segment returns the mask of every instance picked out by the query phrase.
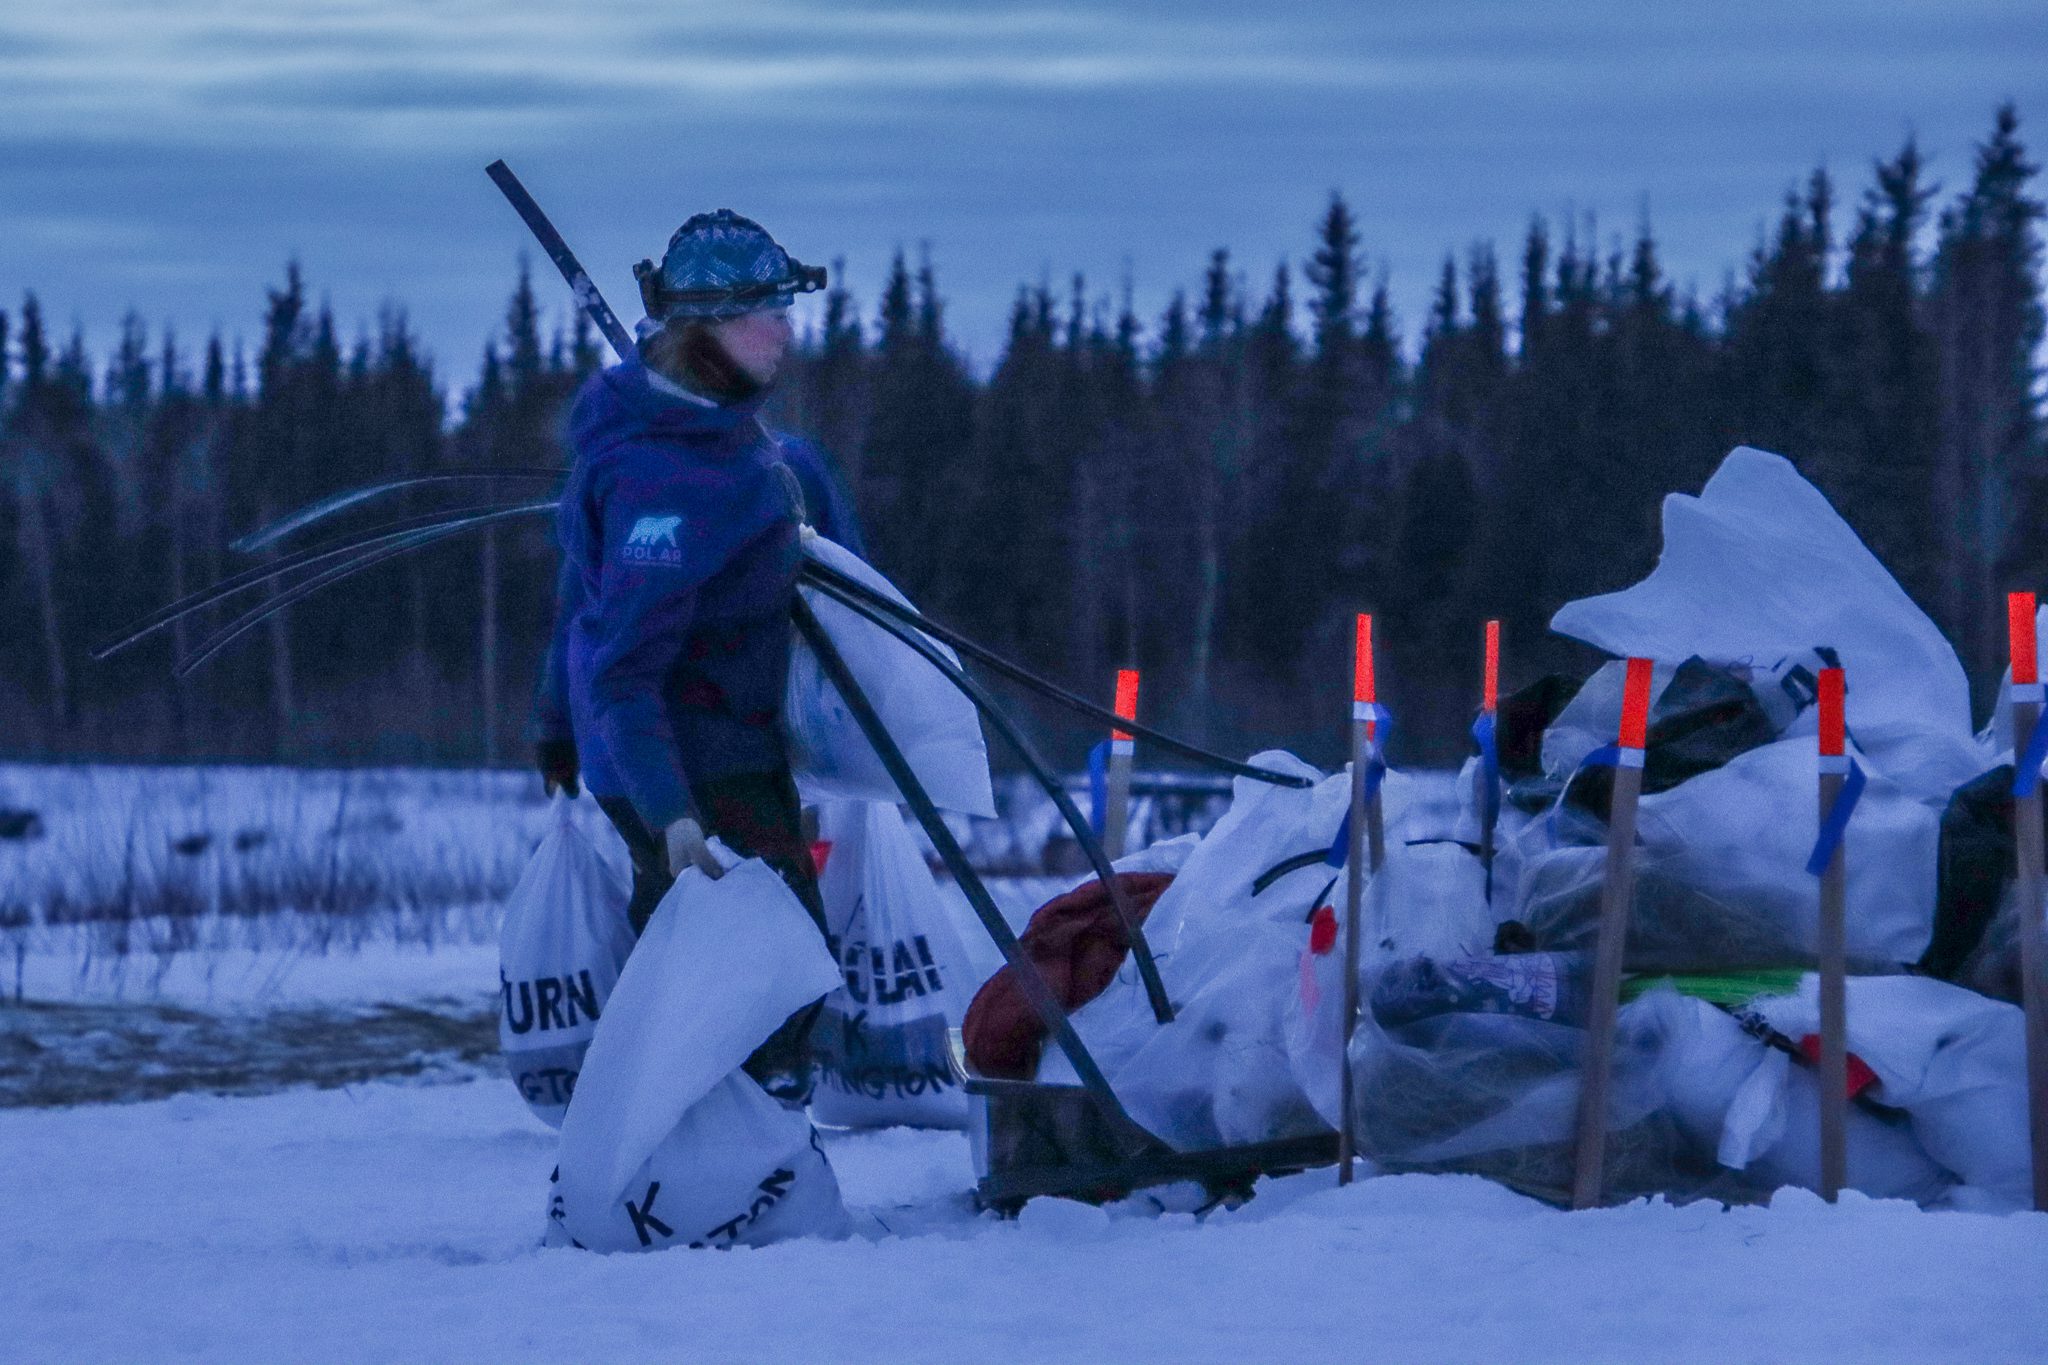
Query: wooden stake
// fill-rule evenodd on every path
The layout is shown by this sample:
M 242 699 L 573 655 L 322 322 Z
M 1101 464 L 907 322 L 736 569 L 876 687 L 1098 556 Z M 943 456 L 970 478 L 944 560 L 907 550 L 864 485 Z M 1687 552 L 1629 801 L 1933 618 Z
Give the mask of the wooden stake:
M 2043 943 L 2044 840 L 2040 789 L 2038 781 L 2028 783 L 2030 794 L 2015 798 L 2018 930 L 2021 949 L 2033 1196 L 2036 1211 L 2048 1211 L 2048 993 L 2044 993 L 2043 971 L 2048 962 Z M 2016 766 L 2023 762 L 2041 718 L 2043 692 L 2039 672 L 2035 627 L 2036 599 L 2033 593 L 2009 594 L 2009 632 L 2011 647 L 2011 719 Z
M 1368 797 L 1368 776 L 1376 755 L 1377 728 L 1371 616 L 1363 613 L 1356 618 L 1351 745 L 1351 789 L 1346 857 L 1346 909 L 1344 927 L 1344 975 L 1342 1043 L 1340 1057 L 1339 1185 L 1348 1185 L 1353 1179 L 1355 1144 L 1354 1086 L 1349 1051 L 1359 1012 L 1358 976 L 1361 963 L 1362 902 L 1365 880 L 1361 867 L 1376 875 L 1384 860 L 1384 833 L 1381 804 L 1377 790 Z
M 1102 841 L 1105 853 L 1113 860 L 1122 856 L 1127 835 L 1134 748 L 1134 736 L 1121 729 L 1113 729 L 1106 778 L 1104 825 Z M 1121 669 L 1116 678 L 1115 713 L 1125 720 L 1135 720 L 1140 676 L 1137 669 Z
M 1847 1184 L 1846 1124 L 1847 1118 L 1846 979 L 1846 839 L 1836 847 L 1821 877 L 1818 945 L 1821 1052 L 1819 1065 L 1821 1194 L 1832 1203 Z M 1845 674 L 1840 668 L 1823 669 L 1818 678 L 1819 726 L 1818 810 L 1824 825 L 1840 800 L 1848 775 L 1845 714 Z
M 1496 794 L 1490 789 L 1497 776 L 1487 774 L 1483 756 L 1475 787 L 1475 807 L 1480 817 L 1480 851 L 1487 902 L 1492 902 L 1497 810 L 1493 812 L 1495 819 L 1488 819 L 1488 804 Z M 1495 724 L 1495 743 L 1497 752 L 1498 740 L 1497 722 L 1500 652 L 1500 620 L 1493 619 L 1486 622 L 1485 634 L 1482 700 L 1482 713 Z
M 1574 1149 L 1573 1209 L 1586 1209 L 1600 1204 L 1603 1192 L 1604 1142 L 1619 991 L 1634 889 L 1634 846 L 1642 781 L 1653 663 L 1647 658 L 1630 658 L 1628 664 L 1609 819 L 1609 833 L 1590 997 Z

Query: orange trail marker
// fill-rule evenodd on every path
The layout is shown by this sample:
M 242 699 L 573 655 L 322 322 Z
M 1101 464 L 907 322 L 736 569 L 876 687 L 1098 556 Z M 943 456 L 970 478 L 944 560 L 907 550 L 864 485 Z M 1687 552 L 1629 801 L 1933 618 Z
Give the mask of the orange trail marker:
M 1134 736 L 1120 728 L 1113 728 L 1106 778 L 1103 847 L 1110 859 L 1122 857 L 1127 834 L 1134 749 Z M 1114 710 L 1121 719 L 1136 720 L 1140 673 L 1135 669 L 1122 669 L 1117 673 Z
M 2012 678 L 2014 685 L 2036 685 L 2040 682 L 2036 625 L 2037 601 L 2034 593 L 2015 592 L 2010 594 L 2008 600 L 2009 641 L 2011 654 Z
M 1353 1078 L 1348 1049 L 1358 1020 L 1363 894 L 1367 875 L 1377 875 L 1385 856 L 1383 810 L 1377 783 L 1372 780 L 1372 769 L 1381 761 L 1377 751 L 1379 709 L 1376 702 L 1371 615 L 1362 613 L 1356 618 L 1351 735 L 1351 791 L 1345 864 L 1346 898 L 1344 941 L 1343 1045 L 1340 1057 L 1339 1184 L 1352 1182 L 1356 1134 Z
M 1483 686 L 1483 709 L 1488 712 L 1497 711 L 1498 706 L 1501 638 L 1501 623 L 1497 618 L 1486 622 Z
M 1377 727 L 1366 709 L 1376 703 L 1376 689 L 1372 631 L 1372 617 L 1368 614 L 1359 614 L 1356 618 L 1354 658 L 1353 720 L 1364 720 L 1368 727 L 1367 734 L 1369 738 L 1376 738 Z
M 1628 663 L 1609 820 L 1609 830 L 1594 967 L 1588 1004 L 1588 1019 L 1575 1138 L 1572 1207 L 1583 1210 L 1600 1204 L 1603 1195 L 1604 1149 L 1615 1029 L 1628 926 L 1634 898 L 1634 846 L 1642 782 L 1653 667 L 1649 659 L 1631 658 Z
M 1832 1203 L 1846 1185 L 1847 1061 L 1846 1028 L 1846 843 L 1837 844 L 1821 877 L 1818 951 L 1821 1052 L 1819 1065 L 1821 1194 Z M 1818 680 L 1819 730 L 1818 821 L 1824 826 L 1843 795 L 1849 769 L 1846 751 L 1845 674 L 1839 667 L 1821 670 Z
M 2011 593 L 2008 602 L 2011 661 L 2011 722 L 2016 769 L 2014 789 L 2018 895 L 2033 1197 L 2036 1211 L 2048 1211 L 2048 992 L 2044 992 L 2043 970 L 2048 967 L 2048 950 L 2043 943 L 2044 838 L 2039 774 L 2021 770 L 2031 764 L 2029 754 L 2041 716 L 2042 696 L 2035 626 L 2037 603 L 2033 593 Z
M 1499 800 L 1499 777 L 1497 759 L 1490 760 L 1484 751 L 1475 778 L 1475 808 L 1479 816 L 1480 856 L 1484 873 L 1486 897 L 1490 905 L 1493 897 L 1493 873 L 1496 849 L 1495 842 Z M 1495 618 L 1485 623 L 1481 723 L 1492 733 L 1489 743 L 1497 756 L 1497 727 L 1501 633 L 1501 622 Z

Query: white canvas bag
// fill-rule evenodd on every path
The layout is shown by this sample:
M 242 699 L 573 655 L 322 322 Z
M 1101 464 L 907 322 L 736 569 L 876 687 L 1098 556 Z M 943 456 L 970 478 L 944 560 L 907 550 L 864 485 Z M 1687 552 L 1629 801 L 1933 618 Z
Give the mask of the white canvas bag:
M 564 794 L 552 801 L 552 825 L 530 859 L 506 905 L 500 933 L 500 1043 L 509 1076 L 533 1112 L 551 1126 L 560 1127 L 587 1049 L 634 940 L 626 911 L 631 890 L 625 878 L 575 822 L 573 802 Z
M 831 950 L 840 968 L 842 981 L 827 1001 L 811 1039 L 821 1070 L 810 1110 L 819 1122 L 850 1126 L 964 1127 L 968 1108 L 951 1052 L 949 1030 L 960 1027 L 978 982 L 947 905 L 894 803 L 832 802 L 820 808 L 820 837 L 829 847 L 820 881 Z
M 687 868 L 656 909 L 621 976 L 592 1042 L 565 1122 L 550 1209 L 550 1238 L 601 1251 L 640 1251 L 676 1246 L 756 1245 L 786 1236 L 841 1236 L 849 1225 L 835 1179 L 804 1113 L 783 1109 L 738 1068 L 786 1017 L 830 992 L 839 978 L 810 915 L 771 867 L 755 859 L 737 863 L 717 881 Z
M 996 816 L 985 744 L 974 704 L 910 647 L 829 596 L 806 586 L 799 590 L 935 804 L 942 809 L 990 819 Z M 798 635 L 792 652 L 783 718 L 793 771 L 806 803 L 838 798 L 893 802 L 899 799 L 898 789 L 807 643 Z M 822 536 L 806 540 L 805 554 L 903 605 L 910 603 L 890 582 L 854 554 Z M 934 641 L 939 651 L 957 665 L 954 652 Z

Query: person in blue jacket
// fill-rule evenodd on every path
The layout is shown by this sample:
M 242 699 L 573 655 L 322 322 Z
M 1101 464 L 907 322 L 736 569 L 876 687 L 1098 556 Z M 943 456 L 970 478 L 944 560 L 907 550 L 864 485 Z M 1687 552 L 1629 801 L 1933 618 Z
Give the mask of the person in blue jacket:
M 779 721 L 792 643 L 791 609 L 805 526 L 859 550 L 848 505 L 815 447 L 769 433 L 757 414 L 792 337 L 787 309 L 796 294 L 823 287 L 825 271 L 798 263 L 757 224 L 728 210 L 693 216 L 673 235 L 662 262 L 636 266 L 646 310 L 637 355 L 590 378 L 577 396 L 569 422 L 575 459 L 556 521 L 562 555 L 556 629 L 539 685 L 534 730 L 546 789 L 576 792 L 579 775 L 632 851 L 635 876 L 629 913 L 637 933 L 684 866 L 720 875 L 708 838 L 773 865 L 824 930 L 824 919 Z M 787 1103 L 808 1095 L 810 1007 L 794 1016 L 748 1060 L 748 1073 Z

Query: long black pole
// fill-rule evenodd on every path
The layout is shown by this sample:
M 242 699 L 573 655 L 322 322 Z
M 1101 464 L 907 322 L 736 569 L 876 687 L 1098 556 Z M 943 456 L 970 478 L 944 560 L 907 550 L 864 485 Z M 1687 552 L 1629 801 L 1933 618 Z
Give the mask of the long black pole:
M 879 594 L 866 584 L 812 558 L 807 558 L 799 572 L 817 585 L 832 584 L 915 629 L 945 643 L 996 672 L 1081 715 L 1140 737 L 1162 748 L 1207 766 L 1274 785 L 1306 789 L 1314 785 L 1314 779 L 1278 772 L 1243 763 L 1161 733 L 1065 689 L 1000 656 L 957 631 L 937 623 L 920 612 Z
M 486 167 L 486 172 L 529 228 L 570 287 L 579 305 L 591 319 L 621 361 L 635 354 L 634 342 L 562 237 L 507 164 L 501 158 Z
M 834 587 L 818 584 L 812 586 L 912 648 L 970 700 L 1015 752 L 1056 807 L 1089 860 L 1106 892 L 1128 940 L 1157 1023 L 1168 1024 L 1175 1017 L 1148 941 L 1102 843 L 1058 779 L 1014 723 L 1002 712 L 986 689 L 943 655 L 938 646 Z
M 812 610 L 799 596 L 791 608 L 796 624 L 864 734 L 988 933 L 1003 953 L 1029 1003 L 1068 1058 L 1082 1084 L 1101 1106 L 1104 1116 L 1136 1150 L 1158 1149 L 1162 1144 L 1127 1114 L 1033 960 L 1025 953 L 898 746 L 882 724 L 870 701 Z

